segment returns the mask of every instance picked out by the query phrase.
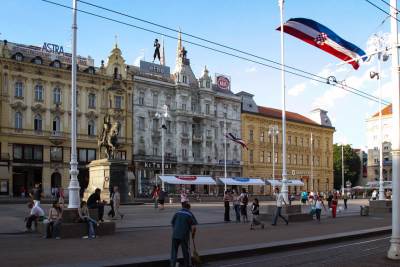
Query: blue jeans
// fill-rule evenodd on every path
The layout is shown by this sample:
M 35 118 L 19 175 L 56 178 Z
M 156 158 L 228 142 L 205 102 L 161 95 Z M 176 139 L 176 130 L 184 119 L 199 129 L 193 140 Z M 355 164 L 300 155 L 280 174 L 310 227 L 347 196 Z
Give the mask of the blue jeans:
M 240 206 L 239 204 L 235 204 L 234 207 L 235 212 L 236 216 L 236 221 L 239 222 L 240 222 Z
M 85 222 L 87 223 L 88 229 L 88 236 L 91 237 L 95 237 L 96 235 L 95 231 L 95 227 L 97 224 L 97 222 L 93 219 L 89 217 L 85 217 Z
M 281 214 L 282 207 L 277 207 L 275 214 L 274 219 L 272 224 L 275 225 L 276 225 L 278 217 L 278 216 L 283 219 L 286 223 L 287 224 L 288 224 L 288 220 L 283 216 Z
M 190 238 L 181 239 L 177 239 L 173 238 L 172 241 L 171 253 L 170 264 L 171 267 L 175 267 L 177 259 L 177 257 L 179 246 L 181 246 L 184 261 L 184 265 L 182 266 L 188 267 L 192 266 L 191 263 L 191 256 L 189 242 Z

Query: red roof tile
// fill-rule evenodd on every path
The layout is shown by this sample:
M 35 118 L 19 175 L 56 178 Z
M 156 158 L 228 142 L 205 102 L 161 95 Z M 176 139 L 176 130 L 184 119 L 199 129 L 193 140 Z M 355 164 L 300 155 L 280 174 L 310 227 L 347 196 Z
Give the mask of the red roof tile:
M 312 120 L 304 116 L 294 112 L 286 111 L 286 119 L 289 121 L 304 123 L 316 125 L 320 125 L 319 124 Z M 265 116 L 270 117 L 281 119 L 282 115 L 282 111 L 283 110 L 266 107 L 258 106 L 259 111 L 258 113 Z
M 388 105 L 381 110 L 382 114 L 382 116 L 389 115 L 393 114 L 392 113 L 392 104 L 390 104 Z M 379 111 L 372 116 L 373 117 L 379 117 Z

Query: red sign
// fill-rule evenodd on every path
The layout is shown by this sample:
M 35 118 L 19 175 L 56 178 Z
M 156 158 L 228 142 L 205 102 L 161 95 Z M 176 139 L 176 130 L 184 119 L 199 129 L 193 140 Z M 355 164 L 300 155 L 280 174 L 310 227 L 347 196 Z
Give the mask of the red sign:
M 226 90 L 230 90 L 230 81 L 228 77 L 220 75 L 222 76 L 217 76 L 216 79 L 217 84 L 220 89 Z
M 195 176 L 174 176 L 178 179 L 179 179 L 187 181 L 193 181 L 197 179 L 197 177 Z

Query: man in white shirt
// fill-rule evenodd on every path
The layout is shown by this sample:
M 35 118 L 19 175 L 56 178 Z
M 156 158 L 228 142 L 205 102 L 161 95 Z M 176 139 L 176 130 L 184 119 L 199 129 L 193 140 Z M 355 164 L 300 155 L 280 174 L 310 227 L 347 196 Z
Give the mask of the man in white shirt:
M 38 205 L 34 205 L 34 204 L 30 202 L 28 205 L 28 207 L 30 210 L 30 215 L 26 218 L 25 219 L 26 223 L 26 227 L 27 231 L 31 231 L 32 222 L 34 222 L 36 227 L 38 221 L 44 218 L 44 211 Z
M 274 218 L 272 225 L 275 226 L 277 222 L 278 216 L 283 219 L 286 223 L 287 226 L 288 224 L 288 220 L 284 217 L 281 214 L 281 212 L 283 204 L 287 205 L 286 200 L 285 202 L 284 195 L 281 193 L 279 193 L 279 188 L 275 188 L 275 193 L 277 197 L 276 204 L 277 207 L 276 210 Z

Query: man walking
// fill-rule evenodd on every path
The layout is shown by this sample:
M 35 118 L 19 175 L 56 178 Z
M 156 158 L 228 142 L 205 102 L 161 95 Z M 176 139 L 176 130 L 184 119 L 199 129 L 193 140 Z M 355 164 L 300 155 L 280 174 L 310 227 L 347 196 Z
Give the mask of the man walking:
M 277 206 L 274 218 L 272 225 L 275 226 L 277 222 L 278 216 L 283 219 L 286 223 L 286 225 L 288 225 L 288 221 L 285 217 L 281 215 L 281 212 L 283 204 L 284 202 L 285 206 L 287 206 L 287 202 L 286 204 L 284 197 L 282 193 L 279 193 L 279 188 L 275 188 L 275 193 L 277 197 L 276 208 Z
M 171 267 L 175 267 L 176 264 L 178 249 L 181 245 L 184 262 L 183 266 L 188 267 L 192 266 L 191 263 L 190 242 L 190 232 L 193 240 L 195 238 L 197 221 L 196 219 L 190 210 L 190 204 L 186 202 L 182 202 L 182 209 L 177 212 L 174 216 L 171 223 L 173 228 L 172 241 L 171 253 L 170 264 Z

